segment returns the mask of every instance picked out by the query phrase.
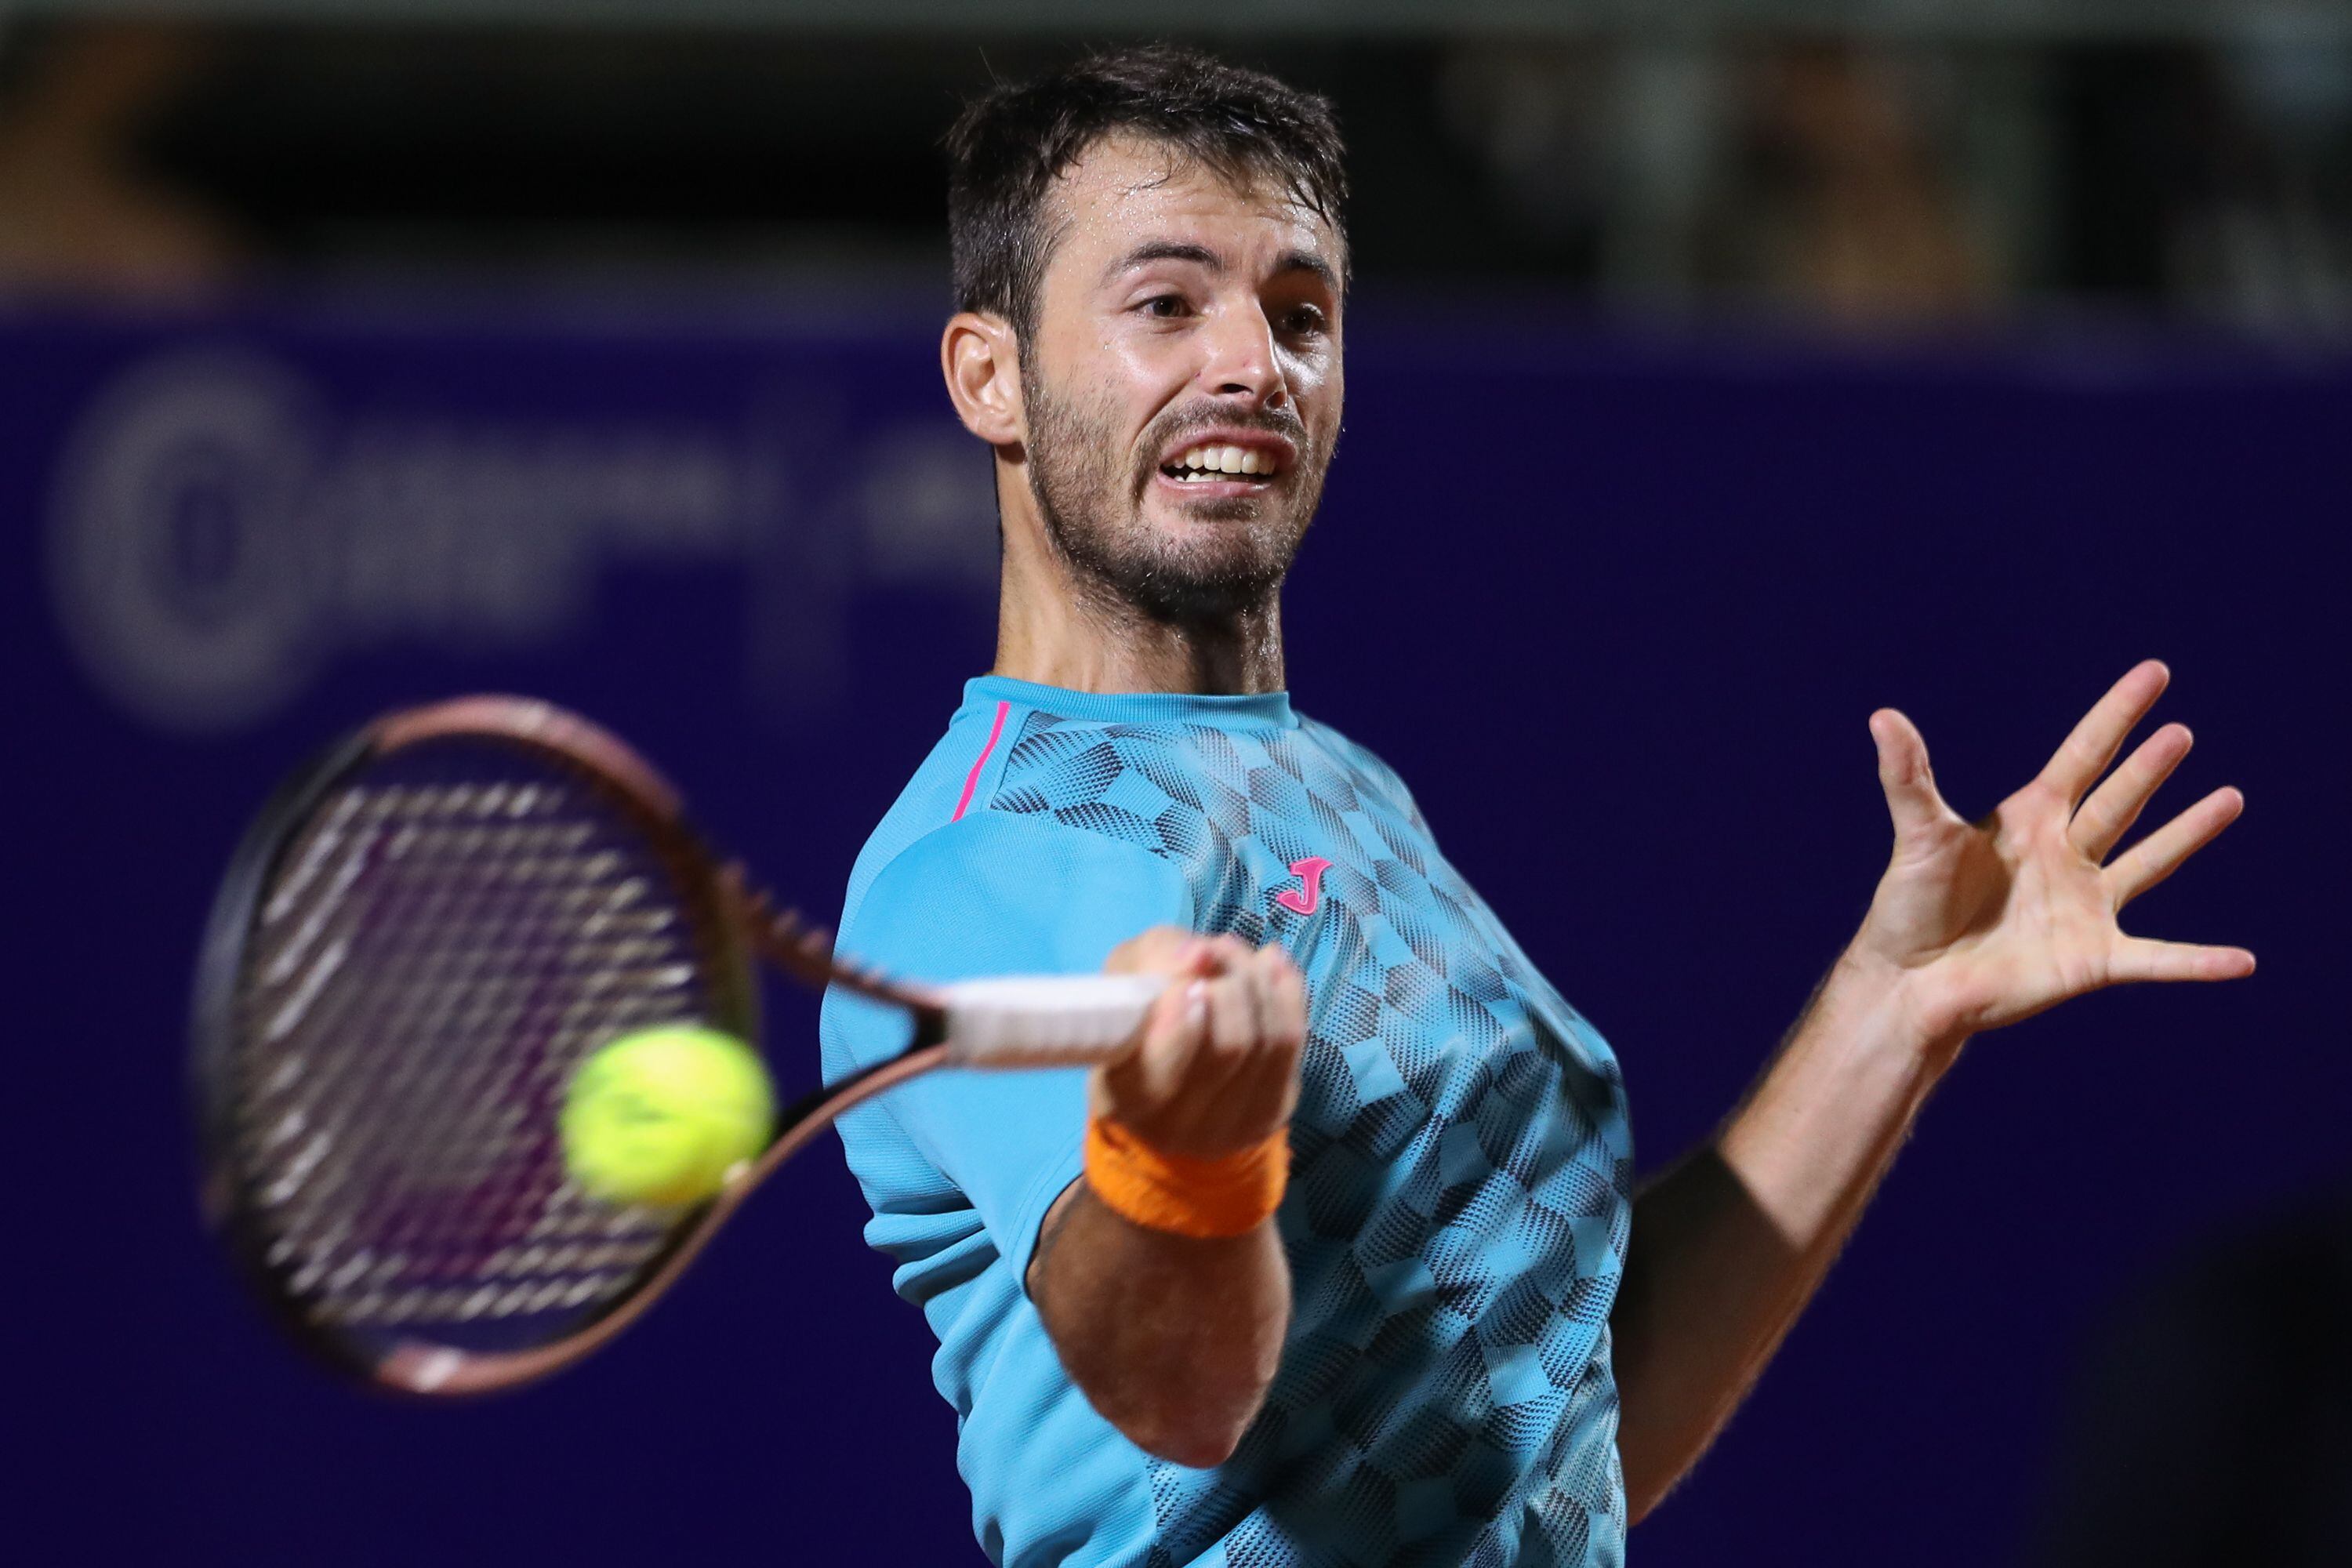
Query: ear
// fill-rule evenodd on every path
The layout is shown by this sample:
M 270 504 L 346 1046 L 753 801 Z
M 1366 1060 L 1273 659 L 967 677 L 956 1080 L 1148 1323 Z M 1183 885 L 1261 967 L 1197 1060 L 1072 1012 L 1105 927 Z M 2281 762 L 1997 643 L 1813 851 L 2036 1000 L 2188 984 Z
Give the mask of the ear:
M 1025 441 L 1025 411 L 1023 405 L 1017 344 L 1009 324 L 994 315 L 961 311 L 948 321 L 941 342 L 942 371 L 952 403 L 966 429 L 995 447 Z

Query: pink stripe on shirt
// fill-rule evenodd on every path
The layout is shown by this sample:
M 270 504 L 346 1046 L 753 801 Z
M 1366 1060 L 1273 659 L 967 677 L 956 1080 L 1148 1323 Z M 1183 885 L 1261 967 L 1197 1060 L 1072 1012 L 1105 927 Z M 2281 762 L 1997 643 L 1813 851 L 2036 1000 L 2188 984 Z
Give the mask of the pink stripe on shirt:
M 969 772 L 960 800 L 950 821 L 960 821 L 971 804 L 982 772 L 1000 737 L 1009 708 L 1009 700 L 1001 700 L 997 705 L 993 722 L 987 742 Z

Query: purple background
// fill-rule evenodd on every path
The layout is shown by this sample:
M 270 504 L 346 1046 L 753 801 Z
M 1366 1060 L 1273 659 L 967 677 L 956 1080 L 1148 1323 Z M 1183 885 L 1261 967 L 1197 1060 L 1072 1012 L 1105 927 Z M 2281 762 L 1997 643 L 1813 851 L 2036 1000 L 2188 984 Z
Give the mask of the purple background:
M 244 820 L 278 773 L 330 734 L 385 705 L 472 689 L 521 689 L 582 708 L 635 740 L 681 784 L 711 834 L 829 916 L 857 845 L 992 652 L 984 459 L 947 426 L 929 316 L 512 315 L 463 302 L 315 302 L 189 320 L 0 317 L 0 631 L 13 731 L 7 869 L 19 905 L 8 1177 L 19 1247 L 11 1426 L 39 1439 L 16 1490 L 80 1558 L 413 1563 L 975 1562 L 947 1409 L 928 1385 L 929 1334 L 858 1237 L 864 1212 L 832 1146 L 787 1171 L 649 1320 L 583 1369 L 537 1391 L 465 1408 L 409 1408 L 358 1396 L 292 1357 L 242 1297 L 195 1221 L 183 1069 L 187 973 L 210 889 Z M 1893 701 L 1922 725 L 1948 798 L 1972 815 L 2028 777 L 2083 708 L 2138 657 L 2164 656 L 2200 743 L 2162 804 L 2240 784 L 2250 811 L 2216 850 L 2131 912 L 2138 931 L 2251 944 L 2263 969 L 2241 986 L 2096 996 L 1972 1047 L 1811 1312 L 1713 1456 L 1632 1543 L 1640 1568 L 1748 1560 L 1951 1565 L 2008 1560 L 2029 1538 L 2074 1356 L 2133 1284 L 2197 1236 L 2346 1173 L 2343 1011 L 2345 429 L 2352 368 L 2133 342 L 1844 354 L 1766 342 L 1700 352 L 1498 312 L 1459 321 L 1373 297 L 1356 308 L 1347 436 L 1288 602 L 1295 700 L 1385 755 L 1415 788 L 1443 845 L 1624 1059 L 1645 1171 L 1705 1132 L 1741 1090 L 1862 911 L 1887 842 L 1864 717 Z M 371 622 L 314 581 L 274 700 L 193 730 L 105 669 L 111 632 L 58 592 L 54 565 L 93 516 L 84 479 L 131 462 L 105 423 L 142 366 L 188 353 L 282 380 L 300 415 L 286 470 L 348 487 L 334 530 L 297 509 L 293 538 L 321 582 L 412 525 L 451 580 Z M 539 519 L 472 447 L 602 453 L 639 438 L 679 441 L 733 476 L 724 503 L 647 543 L 579 546 L 577 601 L 528 626 L 485 626 L 463 607 L 487 546 L 603 524 Z M 187 478 L 161 573 L 202 587 L 248 564 L 250 513 Z M 769 1048 L 788 1085 L 814 1075 L 805 1005 L 773 1014 Z M 415 487 L 348 500 L 386 450 Z

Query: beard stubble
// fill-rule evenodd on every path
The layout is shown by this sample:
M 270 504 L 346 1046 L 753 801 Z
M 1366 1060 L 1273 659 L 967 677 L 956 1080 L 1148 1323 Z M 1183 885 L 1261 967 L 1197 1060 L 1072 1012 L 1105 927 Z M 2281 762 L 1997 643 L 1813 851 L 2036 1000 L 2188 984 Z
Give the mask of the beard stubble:
M 1157 622 L 1189 625 L 1226 620 L 1271 605 L 1316 510 L 1327 460 L 1294 415 L 1238 416 L 1207 401 L 1182 405 L 1151 422 L 1132 458 L 1120 450 L 1108 400 L 1089 402 L 1046 386 L 1024 371 L 1024 389 L 1031 426 L 1026 455 L 1030 487 L 1053 548 L 1070 564 L 1087 588 Z M 1155 457 L 1192 428 L 1251 426 L 1286 437 L 1297 453 L 1288 484 L 1265 496 L 1205 499 L 1186 505 L 1192 518 L 1217 525 L 1204 535 L 1180 540 L 1160 536 L 1143 516 L 1142 495 L 1156 471 Z

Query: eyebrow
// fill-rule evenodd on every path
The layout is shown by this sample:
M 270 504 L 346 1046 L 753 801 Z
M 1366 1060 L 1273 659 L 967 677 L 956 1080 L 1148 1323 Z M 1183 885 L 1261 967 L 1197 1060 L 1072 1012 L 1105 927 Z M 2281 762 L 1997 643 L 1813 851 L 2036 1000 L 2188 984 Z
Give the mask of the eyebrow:
M 1341 292 L 1341 284 L 1336 268 L 1318 253 L 1302 248 L 1285 251 L 1277 260 L 1276 273 L 1303 270 L 1315 276 L 1335 294 Z
M 1168 240 L 1151 240 L 1139 245 L 1117 258 L 1105 271 L 1104 278 L 1107 282 L 1129 269 L 1156 261 L 1178 261 L 1196 264 L 1213 275 L 1222 275 L 1229 269 L 1223 257 L 1207 247 L 1194 243 Z M 1338 273 L 1331 264 L 1314 251 L 1294 247 L 1278 257 L 1275 268 L 1276 274 L 1302 270 L 1315 276 L 1336 293 L 1340 288 Z

